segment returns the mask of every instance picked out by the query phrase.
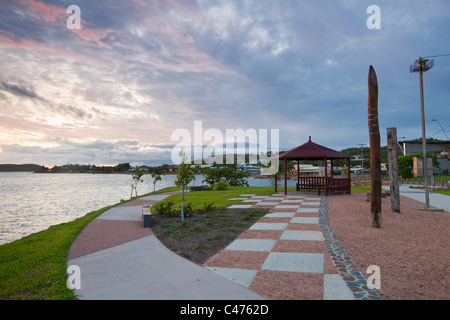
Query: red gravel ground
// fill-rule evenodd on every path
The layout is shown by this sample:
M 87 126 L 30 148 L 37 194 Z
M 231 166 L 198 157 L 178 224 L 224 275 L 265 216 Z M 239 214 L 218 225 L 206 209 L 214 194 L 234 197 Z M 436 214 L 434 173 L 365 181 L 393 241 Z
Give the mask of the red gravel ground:
M 145 237 L 153 234 L 150 228 L 143 228 L 142 222 L 138 221 L 127 221 L 107 220 L 95 219 L 88 224 L 72 244 L 68 254 L 68 260 L 80 257 L 92 253 L 113 247 L 118 245 Z
M 366 194 L 354 194 L 350 195 L 328 196 L 328 212 L 331 225 L 334 229 L 338 238 L 353 261 L 366 277 L 370 276 L 366 271 L 368 266 L 373 265 L 379 266 L 381 271 L 381 288 L 378 292 L 384 300 L 446 300 L 450 299 L 449 260 L 449 235 L 450 219 L 449 212 L 442 212 L 418 210 L 423 207 L 423 203 L 401 196 L 401 214 L 390 212 L 390 197 L 382 199 L 382 213 L 383 225 L 381 229 L 372 228 L 370 218 L 370 203 L 366 201 Z

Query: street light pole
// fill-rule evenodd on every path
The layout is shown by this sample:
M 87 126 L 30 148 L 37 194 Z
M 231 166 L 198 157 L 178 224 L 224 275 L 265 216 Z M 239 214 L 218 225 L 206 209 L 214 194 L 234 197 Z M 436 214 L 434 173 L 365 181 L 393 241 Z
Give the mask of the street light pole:
M 429 198 L 428 175 L 428 167 L 426 145 L 426 135 L 425 122 L 424 99 L 423 76 L 423 72 L 430 70 L 434 65 L 434 60 L 423 59 L 421 56 L 415 63 L 415 64 L 410 67 L 410 72 L 420 72 L 420 84 L 421 106 L 422 133 L 422 141 L 423 161 L 424 175 L 425 183 L 424 181 L 425 187 L 425 208 L 428 209 L 430 208 Z
M 424 98 L 423 75 L 423 66 L 422 62 L 423 62 L 422 58 L 420 58 L 421 67 L 420 68 L 420 79 L 421 101 L 421 107 L 422 129 L 422 142 L 423 158 L 423 162 L 425 185 L 425 208 L 430 208 L 429 199 L 428 176 L 428 164 L 427 159 L 426 138 L 425 119 L 424 102 Z

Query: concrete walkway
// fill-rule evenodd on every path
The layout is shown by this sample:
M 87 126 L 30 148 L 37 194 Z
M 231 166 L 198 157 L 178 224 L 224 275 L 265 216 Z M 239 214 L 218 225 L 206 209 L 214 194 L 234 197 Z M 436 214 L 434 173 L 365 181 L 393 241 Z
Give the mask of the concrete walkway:
M 264 299 L 263 297 L 213 272 L 177 255 L 168 249 L 150 232 L 146 235 L 130 242 L 125 235 L 123 243 L 109 247 L 99 244 L 101 250 L 77 257 L 68 261 L 68 266 L 78 266 L 80 271 L 80 289 L 75 289 L 76 295 L 82 300 L 243 300 L 247 299 L 254 300 Z M 116 222 L 115 230 L 121 230 L 125 229 L 133 232 L 128 223 L 137 222 L 136 227 L 143 228 L 141 212 L 143 204 L 151 205 L 165 198 L 171 194 L 161 194 L 142 198 L 135 200 L 136 206 L 131 202 L 124 206 L 118 206 L 107 211 L 91 222 L 94 227 L 90 228 L 86 227 L 87 232 L 81 234 L 70 250 L 79 251 L 97 241 L 94 234 L 104 233 L 103 238 L 108 237 L 111 226 L 110 222 Z
M 449 196 L 429 191 L 430 206 L 441 209 L 445 211 L 450 212 L 450 198 Z M 423 203 L 425 203 L 425 191 L 421 189 L 413 188 L 409 188 L 413 185 L 404 184 L 399 186 L 400 194 L 407 197 Z M 384 189 L 389 190 L 389 187 L 383 187 Z M 418 185 L 414 187 L 424 187 L 419 185 Z

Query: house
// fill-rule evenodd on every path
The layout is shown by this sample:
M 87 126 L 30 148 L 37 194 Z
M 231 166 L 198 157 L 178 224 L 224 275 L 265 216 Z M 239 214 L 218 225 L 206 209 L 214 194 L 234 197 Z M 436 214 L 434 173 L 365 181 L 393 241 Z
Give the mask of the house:
M 433 154 L 437 159 L 441 169 L 435 168 L 434 174 L 448 174 L 449 170 L 450 150 L 450 140 L 445 141 L 443 140 L 435 140 L 431 141 L 427 141 L 426 145 L 427 149 L 427 153 L 429 152 Z M 402 150 L 405 156 L 417 153 L 422 153 L 422 140 L 410 140 L 408 141 L 400 141 L 399 143 L 403 146 Z
M 249 174 L 254 174 L 259 175 L 261 172 L 261 168 L 258 166 L 256 166 L 249 164 L 244 163 L 239 165 L 238 164 L 238 168 L 245 172 Z

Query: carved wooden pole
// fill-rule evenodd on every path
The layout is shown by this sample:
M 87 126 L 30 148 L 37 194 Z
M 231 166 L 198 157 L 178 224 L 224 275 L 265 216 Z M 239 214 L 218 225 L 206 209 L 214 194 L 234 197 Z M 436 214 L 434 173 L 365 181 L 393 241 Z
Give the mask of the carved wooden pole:
M 368 120 L 370 140 L 370 165 L 371 187 L 371 213 L 372 227 L 377 228 L 382 228 L 381 200 L 381 190 L 382 186 L 381 179 L 381 154 L 380 137 L 378 115 L 378 85 L 377 76 L 373 66 L 370 66 L 368 80 L 369 93 L 368 104 Z
M 391 211 L 396 212 L 400 212 L 400 200 L 399 183 L 398 160 L 398 151 L 397 136 L 397 132 L 396 128 L 387 128 L 387 141 L 388 157 L 389 165 L 390 187 L 391 207 Z

